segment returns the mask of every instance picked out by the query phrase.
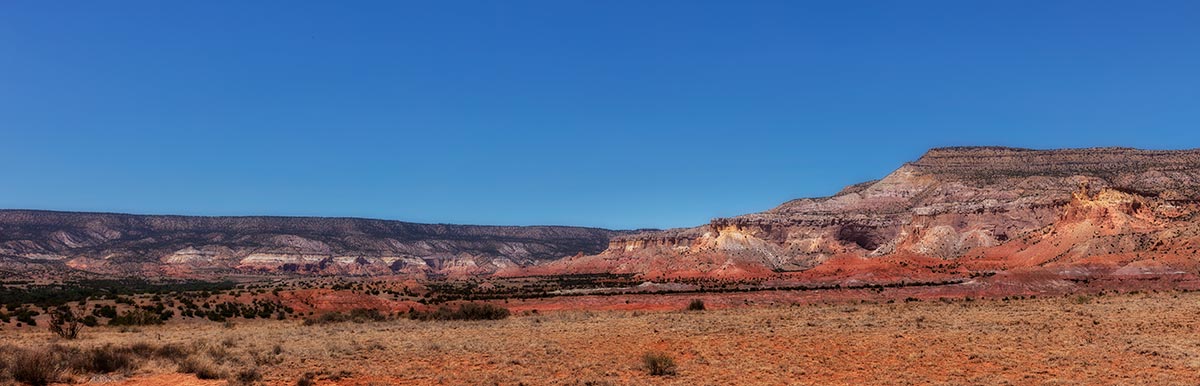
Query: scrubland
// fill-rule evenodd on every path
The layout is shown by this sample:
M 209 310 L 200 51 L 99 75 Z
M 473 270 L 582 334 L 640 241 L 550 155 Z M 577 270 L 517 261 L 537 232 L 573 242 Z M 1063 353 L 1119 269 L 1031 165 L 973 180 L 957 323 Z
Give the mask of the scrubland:
M 686 298 L 675 311 L 598 311 L 520 312 L 502 320 L 335 320 L 324 323 L 260 319 L 231 323 L 182 321 L 153 326 L 84 328 L 76 340 L 63 340 L 43 329 L 0 330 L 1 383 L 17 383 L 24 366 L 47 363 L 54 382 L 123 385 L 177 384 L 364 385 L 410 384 L 415 385 L 523 385 L 946 384 L 1194 384 L 1200 365 L 1200 292 L 1159 292 L 1001 299 L 851 302 L 732 307 L 689 311 Z

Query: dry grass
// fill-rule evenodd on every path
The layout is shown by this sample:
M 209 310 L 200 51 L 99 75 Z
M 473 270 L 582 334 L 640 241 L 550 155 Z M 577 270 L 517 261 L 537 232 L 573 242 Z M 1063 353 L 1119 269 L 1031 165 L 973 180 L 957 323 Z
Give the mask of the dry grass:
M 1004 302 L 995 300 L 729 308 L 698 312 L 566 312 L 513 317 L 496 321 L 452 321 L 430 322 L 407 320 L 365 323 L 339 323 L 305 326 L 299 321 L 247 321 L 230 330 L 216 323 L 174 323 L 123 333 L 111 328 L 88 329 L 80 340 L 62 341 L 45 331 L 0 331 L 0 343 L 35 349 L 54 343 L 85 350 L 106 345 L 129 347 L 132 342 L 155 342 L 130 351 L 148 353 L 133 373 L 134 378 L 179 371 L 185 362 L 196 372 L 211 371 L 225 381 L 293 385 L 311 380 L 316 384 L 548 384 L 571 385 L 673 384 L 684 385 L 786 384 L 1192 384 L 1200 366 L 1200 335 L 1196 334 L 1200 312 L 1200 293 L 1164 293 L 1092 297 L 1085 304 L 1073 296 Z M 642 355 L 654 351 L 673 358 L 675 376 L 650 376 Z

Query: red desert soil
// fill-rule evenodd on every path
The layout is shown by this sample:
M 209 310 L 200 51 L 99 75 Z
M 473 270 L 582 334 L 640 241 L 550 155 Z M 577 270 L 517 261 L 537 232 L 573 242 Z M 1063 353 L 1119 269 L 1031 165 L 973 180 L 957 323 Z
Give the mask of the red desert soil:
M 213 386 L 226 384 L 226 381 L 216 380 L 202 380 L 197 378 L 193 375 L 187 374 L 168 373 L 166 374 L 159 374 L 128 379 L 117 382 L 107 383 L 108 385 L 119 386 L 149 386 L 164 385 L 187 386 Z
M 225 366 L 231 371 L 280 346 L 277 362 L 259 367 L 266 385 L 293 385 L 305 373 L 314 373 L 317 385 L 456 385 L 460 384 L 553 385 L 906 384 L 1193 384 L 1200 367 L 1200 321 L 1200 293 L 1167 291 L 1130 294 L 1042 296 L 1017 300 L 937 300 L 884 302 L 728 307 L 697 312 L 680 311 L 689 297 L 670 297 L 674 311 L 571 311 L 519 314 L 501 321 L 449 322 L 396 321 L 305 326 L 295 321 L 252 321 L 226 328 L 217 323 L 175 323 L 128 333 L 112 328 L 87 329 L 81 341 L 58 341 L 43 330 L 0 331 L 0 343 L 36 348 L 55 343 L 85 347 L 136 342 L 177 343 L 207 347 L 224 346 Z M 146 364 L 119 385 L 202 384 L 193 377 L 173 375 L 173 366 Z M 658 350 L 676 359 L 677 375 L 661 377 L 648 375 L 641 362 L 642 354 Z

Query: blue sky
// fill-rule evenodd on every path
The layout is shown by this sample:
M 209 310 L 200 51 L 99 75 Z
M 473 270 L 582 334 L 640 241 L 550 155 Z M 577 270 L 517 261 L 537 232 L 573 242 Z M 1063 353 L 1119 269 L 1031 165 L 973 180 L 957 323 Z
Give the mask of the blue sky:
M 848 184 L 880 177 L 933 146 L 996 145 L 1047 148 L 1115 145 L 1159 149 L 1200 147 L 1200 3 L 1192 1 L 833 1 L 819 2 L 594 1 L 486 2 L 7 1 L 0 7 L 0 207 L 172 214 L 353 216 L 428 222 L 499 224 L 565 224 L 621 228 L 693 226 L 717 217 L 765 210 L 791 198 L 830 195 Z

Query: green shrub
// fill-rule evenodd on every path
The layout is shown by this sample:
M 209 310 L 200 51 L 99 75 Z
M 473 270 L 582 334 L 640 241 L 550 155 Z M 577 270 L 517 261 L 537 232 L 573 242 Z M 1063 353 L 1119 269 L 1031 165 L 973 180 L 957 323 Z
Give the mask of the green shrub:
M 128 310 L 116 317 L 111 319 L 108 324 L 111 326 L 137 326 L 156 325 L 163 324 L 163 321 L 158 314 L 145 310 L 137 309 Z
M 505 319 L 511 315 L 508 309 L 488 303 L 466 303 L 456 308 L 452 308 L 444 306 L 432 311 L 420 311 L 412 310 L 409 315 L 410 319 L 419 320 L 495 320 Z
M 359 323 L 384 321 L 388 318 L 377 309 L 369 309 L 360 308 L 351 310 L 347 313 L 333 312 L 323 314 L 314 318 L 305 318 L 303 324 L 306 325 L 312 325 L 345 322 L 352 322 Z

